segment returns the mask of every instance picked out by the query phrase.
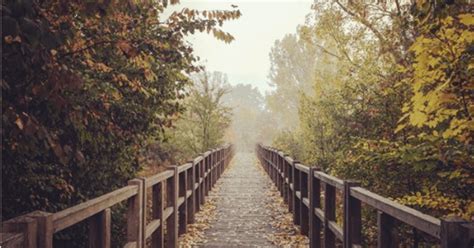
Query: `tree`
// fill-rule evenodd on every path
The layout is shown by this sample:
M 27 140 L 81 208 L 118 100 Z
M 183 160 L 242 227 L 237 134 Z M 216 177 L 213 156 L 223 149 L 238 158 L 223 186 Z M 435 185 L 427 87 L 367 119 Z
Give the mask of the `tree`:
M 419 1 L 415 4 L 400 4 L 397 0 L 390 4 L 375 4 L 358 1 L 344 2 L 335 0 L 331 2 L 317 2 L 314 6 L 314 17 L 299 29 L 301 40 L 317 50 L 315 57 L 306 62 L 314 64 L 313 92 L 300 94 L 297 106 L 299 110 L 299 127 L 289 132 L 283 132 L 274 139 L 274 145 L 292 153 L 298 159 L 309 165 L 319 165 L 326 171 L 342 178 L 359 180 L 364 187 L 397 201 L 438 217 L 455 214 L 471 220 L 474 213 L 472 197 L 473 192 L 472 109 L 472 55 L 472 7 L 467 4 L 450 5 L 439 1 Z M 429 244 L 430 239 L 424 235 L 402 228 L 399 233 L 404 236 L 407 245 L 415 246 L 422 241 Z M 282 64 L 290 74 L 287 78 L 297 77 L 298 73 L 292 70 L 293 64 Z M 364 236 L 369 242 L 372 231 L 369 223 Z
M 229 88 L 229 94 L 226 94 L 223 100 L 226 106 L 232 107 L 232 122 L 229 131 L 232 135 L 232 138 L 229 138 L 236 148 L 242 151 L 253 151 L 260 137 L 259 133 L 263 132 L 263 128 L 268 120 L 261 118 L 264 111 L 264 99 L 260 92 L 257 88 L 247 84 L 238 84 Z
M 277 40 L 271 50 L 270 55 L 271 66 L 269 74 L 270 85 L 274 88 L 266 97 L 266 105 L 271 112 L 275 115 L 278 120 L 276 128 L 281 130 L 288 129 L 290 130 L 296 128 L 298 124 L 298 105 L 301 93 L 310 91 L 312 82 L 314 78 L 314 65 L 315 51 L 313 47 L 303 40 L 302 35 L 304 31 L 300 30 L 297 35 L 288 34 L 281 40 Z
M 185 159 L 191 154 L 196 155 L 217 147 L 223 145 L 225 133 L 231 122 L 231 109 L 223 104 L 223 99 L 228 90 L 228 84 L 226 75 L 219 72 L 204 72 L 194 75 L 194 84 L 187 89 L 189 96 L 184 102 L 186 110 L 179 119 L 174 126 L 168 129 L 166 134 L 170 141 L 170 148 L 167 148 L 174 154 L 173 157 Z
M 217 27 L 225 21 L 240 17 L 240 11 L 200 11 L 185 9 L 174 13 L 167 19 L 160 17 L 168 1 L 128 1 L 124 4 L 120 1 L 2 1 L 2 69 L 2 130 L 3 176 L 2 185 L 4 190 L 2 218 L 6 219 L 34 210 L 57 211 L 125 185 L 127 180 L 133 177 L 140 168 L 139 160 L 141 152 L 150 140 L 162 140 L 164 127 L 171 126 L 177 115 L 184 110 L 180 102 L 185 96 L 183 89 L 192 83 L 188 75 L 201 70 L 190 46 L 184 40 L 185 36 L 194 32 L 210 32 L 223 41 L 229 42 L 234 38 Z M 78 233 L 77 231 L 75 235 L 63 236 L 69 246 Z

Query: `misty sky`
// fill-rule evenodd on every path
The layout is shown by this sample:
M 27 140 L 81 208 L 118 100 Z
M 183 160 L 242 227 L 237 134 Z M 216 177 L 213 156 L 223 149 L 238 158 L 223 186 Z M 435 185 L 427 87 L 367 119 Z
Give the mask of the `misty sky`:
M 181 4 L 170 8 L 174 10 L 186 7 L 200 10 L 231 9 L 231 4 L 238 5 L 242 15 L 238 20 L 228 22 L 223 26 L 223 30 L 231 33 L 237 39 L 230 44 L 226 44 L 205 33 L 194 35 L 188 38 L 195 50 L 195 54 L 201 58 L 201 63 L 205 65 L 209 71 L 220 71 L 226 73 L 231 84 L 245 83 L 251 84 L 259 88 L 262 93 L 270 89 L 267 77 L 270 66 L 269 55 L 270 50 L 275 40 L 280 39 L 287 33 L 295 33 L 297 25 L 304 23 L 306 16 L 310 11 L 312 0 L 287 0 L 283 1 L 261 0 L 257 1 L 245 0 L 186 0 L 181 0 Z

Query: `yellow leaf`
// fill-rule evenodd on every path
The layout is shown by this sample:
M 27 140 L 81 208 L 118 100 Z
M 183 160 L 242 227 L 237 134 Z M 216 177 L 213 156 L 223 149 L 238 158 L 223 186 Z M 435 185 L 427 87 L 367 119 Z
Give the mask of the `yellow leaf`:
M 462 14 L 458 16 L 460 20 L 461 23 L 468 26 L 473 25 L 474 25 L 474 15 L 472 14 Z

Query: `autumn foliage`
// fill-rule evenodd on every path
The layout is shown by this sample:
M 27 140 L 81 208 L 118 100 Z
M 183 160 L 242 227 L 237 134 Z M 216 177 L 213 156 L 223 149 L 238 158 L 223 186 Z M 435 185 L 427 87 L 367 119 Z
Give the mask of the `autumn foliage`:
M 473 121 L 474 100 L 473 83 L 473 56 L 474 18 L 471 5 L 461 1 L 451 4 L 446 1 L 413 1 L 413 4 L 401 1 L 382 2 L 375 4 L 364 1 L 316 1 L 306 24 L 299 27 L 297 33 L 286 36 L 275 44 L 271 52 L 272 68 L 269 76 L 276 90 L 267 98 L 268 106 L 278 119 L 280 131 L 275 135 L 273 145 L 310 165 L 319 166 L 325 171 L 341 178 L 358 180 L 366 188 L 438 218 L 453 215 L 472 220 L 474 216 L 474 204 L 472 196 L 474 192 Z M 424 242 L 430 244 L 430 238 L 401 226 L 398 233 L 406 246 L 414 247 Z M 375 238 L 373 214 L 366 213 L 364 218 L 373 221 L 364 226 L 366 242 Z M 284 100 L 285 109 L 278 104 Z M 300 62 L 303 57 L 306 63 Z
M 183 40 L 186 35 L 196 32 L 207 32 L 226 42 L 230 42 L 234 37 L 218 28 L 226 21 L 240 17 L 240 11 L 198 11 L 186 9 L 172 13 L 168 18 L 161 18 L 168 1 L 47 1 L 39 0 L 17 1 L 2 1 L 2 68 L 2 150 L 3 156 L 2 183 L 4 195 L 2 217 L 7 219 L 34 210 L 42 210 L 54 212 L 122 186 L 140 170 L 139 155 L 149 140 L 161 140 L 164 128 L 170 127 L 184 109 L 181 102 L 186 95 L 185 87 L 191 84 L 189 74 L 202 70 L 189 44 Z

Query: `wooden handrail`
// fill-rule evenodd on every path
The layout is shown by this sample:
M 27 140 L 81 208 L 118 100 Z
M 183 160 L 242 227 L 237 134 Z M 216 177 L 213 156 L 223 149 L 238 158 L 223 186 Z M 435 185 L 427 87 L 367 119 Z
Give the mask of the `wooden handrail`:
M 2 241 L 9 241 L 1 247 L 11 247 L 18 244 L 28 248 L 51 248 L 54 233 L 58 232 L 85 220 L 89 222 L 89 247 L 110 247 L 111 215 L 110 207 L 126 200 L 128 205 L 127 216 L 127 241 L 124 247 L 133 247 L 140 248 L 145 247 L 147 238 L 151 238 L 152 247 L 165 247 L 164 235 L 168 236 L 166 247 L 178 247 L 178 235 L 187 231 L 186 226 L 194 221 L 194 213 L 198 211 L 208 193 L 229 163 L 234 153 L 233 146 L 227 145 L 221 148 L 208 151 L 189 162 L 179 166 L 171 167 L 167 170 L 146 178 L 137 178 L 129 181 L 129 185 L 77 205 L 55 213 L 36 211 L 4 222 L 2 227 L 5 233 L 1 234 Z M 150 187 L 152 192 L 151 219 L 147 224 L 147 191 Z M 163 225 L 167 226 L 165 231 Z
M 284 198 L 284 202 L 288 204 L 288 209 L 293 215 L 294 223 L 300 226 L 302 234 L 308 235 L 310 242 L 310 247 L 335 247 L 337 239 L 342 243 L 344 247 L 360 247 L 362 243 L 362 224 L 361 207 L 362 203 L 377 210 L 378 226 L 378 247 L 396 247 L 395 240 L 391 236 L 395 219 L 437 239 L 443 248 L 454 247 L 474 247 L 474 222 L 465 221 L 458 218 L 440 219 L 430 216 L 369 191 L 359 186 L 357 182 L 340 179 L 322 172 L 316 167 L 309 167 L 302 164 L 274 148 L 264 146 L 259 144 L 256 148 L 257 156 L 265 170 L 273 181 Z M 343 198 L 343 226 L 339 225 L 336 221 L 336 191 L 341 191 Z M 321 193 L 324 193 L 324 208 L 321 207 Z

